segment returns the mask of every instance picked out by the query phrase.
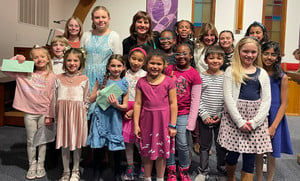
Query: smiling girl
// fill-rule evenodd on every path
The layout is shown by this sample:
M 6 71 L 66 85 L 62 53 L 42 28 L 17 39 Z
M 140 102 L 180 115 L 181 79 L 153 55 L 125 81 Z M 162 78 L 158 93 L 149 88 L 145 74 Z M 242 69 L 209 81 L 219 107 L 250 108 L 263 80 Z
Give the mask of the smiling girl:
M 71 47 L 76 48 L 80 48 L 80 40 L 82 36 L 83 32 L 83 26 L 81 21 L 78 17 L 74 16 L 73 16 L 67 20 L 65 27 L 64 36 L 68 41 Z
M 34 62 L 34 69 L 33 73 L 7 72 L 3 72 L 7 75 L 16 79 L 16 87 L 14 100 L 13 105 L 14 108 L 23 112 L 24 112 L 24 121 L 26 130 L 27 140 L 27 152 L 29 164 L 29 168 L 25 178 L 32 179 L 45 177 L 46 173 L 44 166 L 45 159 L 46 153 L 46 146 L 45 141 L 37 147 L 33 145 L 34 136 L 38 129 L 43 127 L 45 125 L 52 125 L 53 112 L 51 108 L 51 104 L 53 96 L 54 82 L 55 76 L 52 70 L 52 66 L 49 52 L 44 48 L 38 46 L 34 46 L 30 52 L 30 57 Z M 17 55 L 11 59 L 17 59 L 20 63 L 24 62 L 25 58 L 23 55 Z
M 109 26 L 110 18 L 110 14 L 108 10 L 103 6 L 96 6 L 92 11 L 91 15 L 93 23 L 92 24 L 92 30 L 84 33 L 80 42 L 80 47 L 84 47 L 86 49 L 88 56 L 86 62 L 86 67 L 83 73 L 89 78 L 90 82 L 90 88 L 94 87 L 96 79 L 96 77 L 100 75 L 104 75 L 106 71 L 106 65 L 109 58 L 112 54 L 122 54 L 122 46 L 120 38 L 118 34 L 114 31 L 110 30 Z
M 241 181 L 253 180 L 254 165 L 256 154 L 260 154 L 273 151 L 270 138 L 268 131 L 268 124 L 267 117 L 271 102 L 270 80 L 268 75 L 262 67 L 260 43 L 251 37 L 245 37 L 239 41 L 234 52 L 234 57 L 231 66 L 227 68 L 224 74 L 224 80 L 223 84 L 224 94 L 224 102 L 225 104 L 218 137 L 218 143 L 229 151 L 226 158 L 226 168 L 228 181 L 235 181 L 235 171 L 239 156 L 242 154 L 243 159 L 242 164 Z
M 74 180 L 80 180 L 80 175 L 79 164 L 81 153 L 81 148 L 86 145 L 87 131 L 87 111 L 89 107 L 89 82 L 87 77 L 81 73 L 85 66 L 85 62 L 86 52 L 82 49 L 72 48 L 67 50 L 64 56 L 63 69 L 67 72 L 57 76 L 55 83 L 55 105 L 57 125 L 56 147 L 57 149 L 62 148 L 63 174 L 60 180 L 63 181 Z M 73 161 L 72 174 L 69 167 L 70 162 L 70 151 L 73 151 Z

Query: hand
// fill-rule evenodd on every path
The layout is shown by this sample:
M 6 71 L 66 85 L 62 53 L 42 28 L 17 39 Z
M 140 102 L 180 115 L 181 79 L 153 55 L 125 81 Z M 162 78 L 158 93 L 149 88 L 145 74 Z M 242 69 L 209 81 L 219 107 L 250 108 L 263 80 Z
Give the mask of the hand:
M 169 128 L 169 133 L 170 137 L 172 137 L 176 136 L 177 132 L 178 131 L 174 128 Z
M 209 117 L 210 118 L 206 118 L 204 122 L 205 125 L 209 125 L 213 124 L 214 120 L 213 119 Z
M 133 117 L 133 109 L 132 109 L 128 111 L 127 111 L 124 116 L 125 119 L 132 119 Z
M 100 90 L 99 89 L 96 93 L 97 97 L 100 93 Z
M 239 128 L 242 132 L 248 133 L 251 132 L 252 129 L 251 124 L 251 122 L 249 126 L 249 122 L 246 122 L 243 126 Z
M 20 64 L 24 62 L 26 58 L 22 55 L 16 55 L 16 59 L 18 60 L 18 64 L 19 62 Z
M 111 104 L 113 106 L 117 108 L 119 105 L 119 103 L 114 94 L 110 94 L 107 100 L 107 102 Z
M 52 118 L 46 117 L 45 120 L 45 125 L 48 126 L 52 125 Z
M 136 138 L 140 139 L 141 137 L 141 131 L 139 126 L 135 126 L 134 129 L 134 133 L 136 137 Z
M 272 126 L 271 126 L 268 128 L 271 139 L 273 139 L 276 131 L 276 128 Z
M 212 120 L 213 120 L 212 124 L 218 124 L 220 122 L 220 118 L 217 116 L 213 116 Z

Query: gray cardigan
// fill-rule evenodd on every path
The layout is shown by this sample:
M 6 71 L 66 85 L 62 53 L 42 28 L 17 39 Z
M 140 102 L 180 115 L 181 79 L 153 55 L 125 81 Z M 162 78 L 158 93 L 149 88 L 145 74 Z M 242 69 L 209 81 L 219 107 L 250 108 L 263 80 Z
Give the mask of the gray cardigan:
M 225 72 L 224 77 L 223 87 L 224 91 L 224 95 L 225 111 L 229 112 L 231 118 L 238 128 L 241 128 L 246 122 L 246 120 L 242 119 L 242 117 L 238 111 L 237 106 L 237 102 L 239 95 L 240 91 L 241 83 L 236 84 L 234 80 L 233 81 L 232 71 L 232 67 L 228 67 Z M 258 78 L 259 81 L 261 85 L 261 104 L 257 114 L 254 118 L 249 121 L 250 122 L 253 129 L 255 129 L 263 124 L 269 112 L 270 107 L 271 103 L 271 96 L 270 81 L 269 77 L 267 73 L 264 69 L 260 68 L 261 70 L 260 74 Z

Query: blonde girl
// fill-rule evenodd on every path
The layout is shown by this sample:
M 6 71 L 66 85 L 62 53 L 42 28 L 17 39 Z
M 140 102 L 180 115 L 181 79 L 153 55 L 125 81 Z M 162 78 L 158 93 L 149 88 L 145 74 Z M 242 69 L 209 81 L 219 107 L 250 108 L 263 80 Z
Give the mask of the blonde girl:
M 223 88 L 224 92 L 224 104 L 225 102 L 224 112 L 222 117 L 218 139 L 219 144 L 228 150 L 226 161 L 226 165 L 228 181 L 235 181 L 235 171 L 239 156 L 242 154 L 243 159 L 242 164 L 241 181 L 246 181 L 253 180 L 253 176 L 255 159 L 256 154 L 259 154 L 267 152 L 272 152 L 272 147 L 269 135 L 267 117 L 271 102 L 270 82 L 269 77 L 265 70 L 260 67 L 262 67 L 261 56 L 261 50 L 259 42 L 250 37 L 245 37 L 240 40 L 237 45 L 234 54 L 232 65 L 225 70 Z
M 16 109 L 24 112 L 24 121 L 26 130 L 27 138 L 27 152 L 29 164 L 29 168 L 25 178 L 29 179 L 42 178 L 46 175 L 46 172 L 44 166 L 45 157 L 46 153 L 46 146 L 45 142 L 41 143 L 38 143 L 38 147 L 34 146 L 33 143 L 34 136 L 38 129 L 42 128 L 46 125 L 51 125 L 52 123 L 53 113 L 51 107 L 52 97 L 53 99 L 54 80 L 55 76 L 52 72 L 52 68 L 50 55 L 48 51 L 44 48 L 38 46 L 34 46 L 30 52 L 30 57 L 34 62 L 34 69 L 33 73 L 5 72 L 3 72 L 7 75 L 11 77 L 16 78 L 16 88 L 14 101 L 13 106 Z M 17 55 L 11 59 L 17 59 L 20 63 L 25 61 L 25 57 L 22 55 Z M 35 155 L 37 151 L 38 155 Z
M 83 34 L 83 28 L 82 21 L 76 16 L 72 16 L 72 17 L 68 19 L 65 26 L 65 30 L 63 36 L 67 39 L 70 46 L 74 48 L 80 48 L 80 40 Z

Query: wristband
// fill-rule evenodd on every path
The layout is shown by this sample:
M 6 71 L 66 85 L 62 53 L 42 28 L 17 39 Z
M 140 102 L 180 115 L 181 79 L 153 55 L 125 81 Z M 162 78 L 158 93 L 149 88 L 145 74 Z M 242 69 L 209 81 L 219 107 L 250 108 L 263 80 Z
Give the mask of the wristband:
M 176 125 L 172 125 L 170 122 L 168 126 L 170 128 L 177 129 L 177 126 Z

